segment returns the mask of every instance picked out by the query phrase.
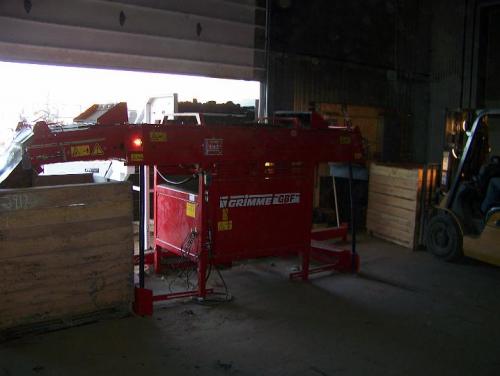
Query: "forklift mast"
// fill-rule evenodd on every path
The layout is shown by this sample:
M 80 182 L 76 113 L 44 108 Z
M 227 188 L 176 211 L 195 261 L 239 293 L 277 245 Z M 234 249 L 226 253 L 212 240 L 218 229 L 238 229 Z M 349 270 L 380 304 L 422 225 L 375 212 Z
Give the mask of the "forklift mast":
M 484 127 L 485 121 L 488 116 L 496 116 L 500 115 L 500 109 L 490 109 L 486 110 L 481 110 L 477 112 L 472 124 L 469 134 L 451 182 L 446 199 L 445 207 L 449 209 L 453 206 L 460 183 L 465 179 L 463 178 L 471 179 L 473 175 L 477 173 L 484 162 L 485 157 L 488 152 L 488 137 Z

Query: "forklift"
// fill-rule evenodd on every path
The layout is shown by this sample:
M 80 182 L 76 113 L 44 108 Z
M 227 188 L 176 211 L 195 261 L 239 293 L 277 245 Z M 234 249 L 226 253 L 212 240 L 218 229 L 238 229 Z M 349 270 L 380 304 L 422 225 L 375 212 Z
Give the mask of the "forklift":
M 500 266 L 500 108 L 476 111 L 466 111 L 459 114 L 455 113 L 451 118 L 452 129 L 450 133 L 447 125 L 447 135 L 452 137 L 443 155 L 440 198 L 429 216 L 426 228 L 426 248 L 437 257 L 446 261 L 455 261 L 465 256 L 495 265 Z

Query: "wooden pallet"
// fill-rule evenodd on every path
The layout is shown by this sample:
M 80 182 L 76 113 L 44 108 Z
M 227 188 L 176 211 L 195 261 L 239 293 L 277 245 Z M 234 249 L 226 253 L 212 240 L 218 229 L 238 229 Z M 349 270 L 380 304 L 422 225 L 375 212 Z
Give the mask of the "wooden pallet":
M 0 190 L 0 301 L 0 332 L 7 332 L 13 328 L 23 328 L 41 326 L 45 323 L 78 321 L 77 317 L 88 317 L 116 307 L 130 306 L 133 294 L 133 264 L 132 193 L 130 183 L 107 183 L 103 184 L 86 184 L 6 190 Z
M 372 163 L 370 167 L 370 174 L 367 219 L 367 229 L 376 236 L 414 250 L 422 241 L 423 230 L 422 221 L 430 201 L 432 191 L 438 174 L 435 166 L 430 167 L 421 165 L 393 165 Z

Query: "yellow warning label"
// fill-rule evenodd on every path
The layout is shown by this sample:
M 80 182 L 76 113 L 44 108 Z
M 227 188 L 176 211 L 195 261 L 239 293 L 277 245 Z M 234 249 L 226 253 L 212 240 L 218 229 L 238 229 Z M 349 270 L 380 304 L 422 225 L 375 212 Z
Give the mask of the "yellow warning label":
M 232 230 L 232 221 L 219 221 L 218 224 L 218 231 L 227 231 Z
M 187 202 L 186 205 L 186 216 L 190 217 L 195 218 L 196 214 L 196 207 L 195 203 L 189 202 Z
M 104 153 L 102 147 L 101 148 L 100 144 L 96 143 L 93 147 L 92 151 L 92 155 L 103 155 Z
M 91 153 L 90 149 L 90 145 L 86 144 L 88 145 L 81 145 L 71 146 L 71 156 L 74 157 L 78 157 L 89 156 Z
M 157 131 L 153 131 L 151 132 L 150 133 L 150 138 L 151 142 L 166 142 L 167 140 L 167 133 L 165 132 Z
M 130 156 L 130 160 L 134 162 L 139 162 L 144 160 L 144 158 L 143 153 L 131 153 Z
M 227 221 L 229 220 L 228 213 L 228 208 L 223 208 L 222 211 L 222 219 L 223 221 Z
M 340 139 L 340 144 L 351 144 L 351 137 L 349 136 L 341 136 Z

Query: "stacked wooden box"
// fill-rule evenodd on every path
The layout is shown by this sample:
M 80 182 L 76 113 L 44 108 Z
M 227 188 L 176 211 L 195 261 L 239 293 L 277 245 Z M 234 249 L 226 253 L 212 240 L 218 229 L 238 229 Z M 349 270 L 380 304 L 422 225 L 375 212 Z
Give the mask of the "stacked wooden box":
M 432 191 L 437 177 L 437 169 L 433 166 L 413 165 L 407 166 L 372 163 L 370 167 L 369 190 L 367 218 L 367 230 L 376 236 L 414 250 L 422 241 L 422 227 L 424 214 L 431 202 Z
M 127 183 L 106 183 L 0 190 L 0 333 L 6 333 L 15 328 L 34 326 L 65 326 L 84 317 L 89 318 L 105 312 L 128 312 L 133 294 L 133 243 L 131 186 Z

